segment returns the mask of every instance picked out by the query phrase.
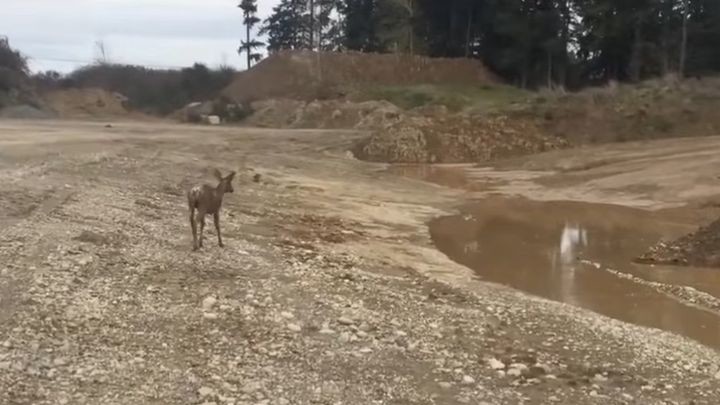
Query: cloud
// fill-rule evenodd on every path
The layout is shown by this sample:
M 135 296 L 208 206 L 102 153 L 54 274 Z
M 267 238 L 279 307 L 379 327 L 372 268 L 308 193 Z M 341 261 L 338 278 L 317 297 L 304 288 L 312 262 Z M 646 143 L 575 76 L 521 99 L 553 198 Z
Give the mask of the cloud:
M 0 14 L 0 35 L 7 35 L 13 45 L 31 58 L 31 67 L 35 70 L 54 69 L 67 72 L 80 65 L 92 62 L 96 56 L 95 43 L 102 40 L 110 52 L 111 61 L 158 66 L 188 66 L 197 61 L 213 66 L 224 62 L 240 68 L 244 68 L 244 59 L 235 53 L 244 33 L 241 13 L 237 6 L 238 1 L 225 0 L 66 0 L 3 0 L 3 10 Z M 266 18 L 279 0 L 258 0 L 259 17 Z

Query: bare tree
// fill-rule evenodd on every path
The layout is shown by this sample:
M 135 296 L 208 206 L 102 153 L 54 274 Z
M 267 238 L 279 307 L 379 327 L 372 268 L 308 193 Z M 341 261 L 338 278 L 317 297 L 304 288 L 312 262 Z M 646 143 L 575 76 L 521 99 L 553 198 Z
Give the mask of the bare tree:
M 109 53 L 106 45 L 103 40 L 99 40 L 95 42 L 96 56 L 95 60 L 97 64 L 105 65 L 109 63 Z
M 685 75 L 685 70 L 687 54 L 688 28 L 689 6 L 689 0 L 683 0 L 682 6 L 683 6 L 682 38 L 681 40 L 680 57 L 678 72 L 680 78 L 683 78 Z

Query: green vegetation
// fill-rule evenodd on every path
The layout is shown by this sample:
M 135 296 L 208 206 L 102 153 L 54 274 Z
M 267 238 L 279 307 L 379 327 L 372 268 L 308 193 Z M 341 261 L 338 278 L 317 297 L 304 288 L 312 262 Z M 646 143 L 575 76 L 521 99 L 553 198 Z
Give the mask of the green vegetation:
M 349 92 L 352 98 L 358 101 L 377 100 L 385 100 L 405 109 L 436 105 L 442 105 L 454 112 L 469 109 L 487 111 L 502 109 L 513 103 L 527 99 L 530 93 L 511 86 L 479 86 L 435 85 L 427 84 L 425 85 L 399 86 L 372 86 Z

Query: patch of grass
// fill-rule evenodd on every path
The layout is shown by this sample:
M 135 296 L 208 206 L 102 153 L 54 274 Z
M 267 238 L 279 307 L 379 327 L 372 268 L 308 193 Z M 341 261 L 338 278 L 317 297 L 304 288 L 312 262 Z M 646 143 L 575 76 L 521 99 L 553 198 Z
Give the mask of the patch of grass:
M 467 109 L 490 110 L 504 107 L 514 102 L 526 99 L 530 93 L 510 86 L 497 85 L 493 86 L 469 86 L 424 84 L 424 85 L 392 86 L 372 86 L 351 90 L 349 93 L 354 101 L 385 100 L 405 109 L 409 109 L 432 105 L 443 105 L 452 111 L 459 111 Z

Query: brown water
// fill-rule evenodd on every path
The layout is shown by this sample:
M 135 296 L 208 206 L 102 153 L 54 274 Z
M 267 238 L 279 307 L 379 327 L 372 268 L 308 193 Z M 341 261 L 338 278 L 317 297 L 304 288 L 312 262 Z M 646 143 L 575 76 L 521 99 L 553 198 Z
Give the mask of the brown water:
M 582 307 L 624 321 L 679 333 L 711 346 L 720 347 L 720 318 L 716 312 L 692 303 L 694 292 L 682 297 L 648 282 L 659 282 L 661 287 L 688 286 L 720 298 L 720 270 L 643 266 L 630 262 L 658 240 L 676 237 L 694 228 L 687 224 L 666 219 L 663 214 L 616 206 L 568 202 L 535 202 L 523 199 L 493 198 L 471 204 L 461 215 L 436 219 L 430 226 L 432 237 L 437 247 L 455 261 L 474 269 L 480 278 L 510 286 L 536 295 Z M 615 272 L 636 277 L 632 279 L 618 276 Z
M 524 199 L 494 196 L 468 205 L 460 215 L 436 219 L 430 223 L 431 235 L 437 247 L 452 259 L 474 270 L 480 278 L 512 287 L 532 294 L 582 307 L 619 320 L 678 333 L 713 347 L 720 348 L 720 269 L 707 269 L 633 264 L 632 260 L 660 240 L 670 240 L 696 229 L 687 216 L 666 211 L 655 212 L 618 206 L 575 202 L 537 202 Z M 493 183 L 481 178 L 470 178 L 465 167 L 413 166 L 396 166 L 391 168 L 392 173 L 471 191 L 486 191 Z

